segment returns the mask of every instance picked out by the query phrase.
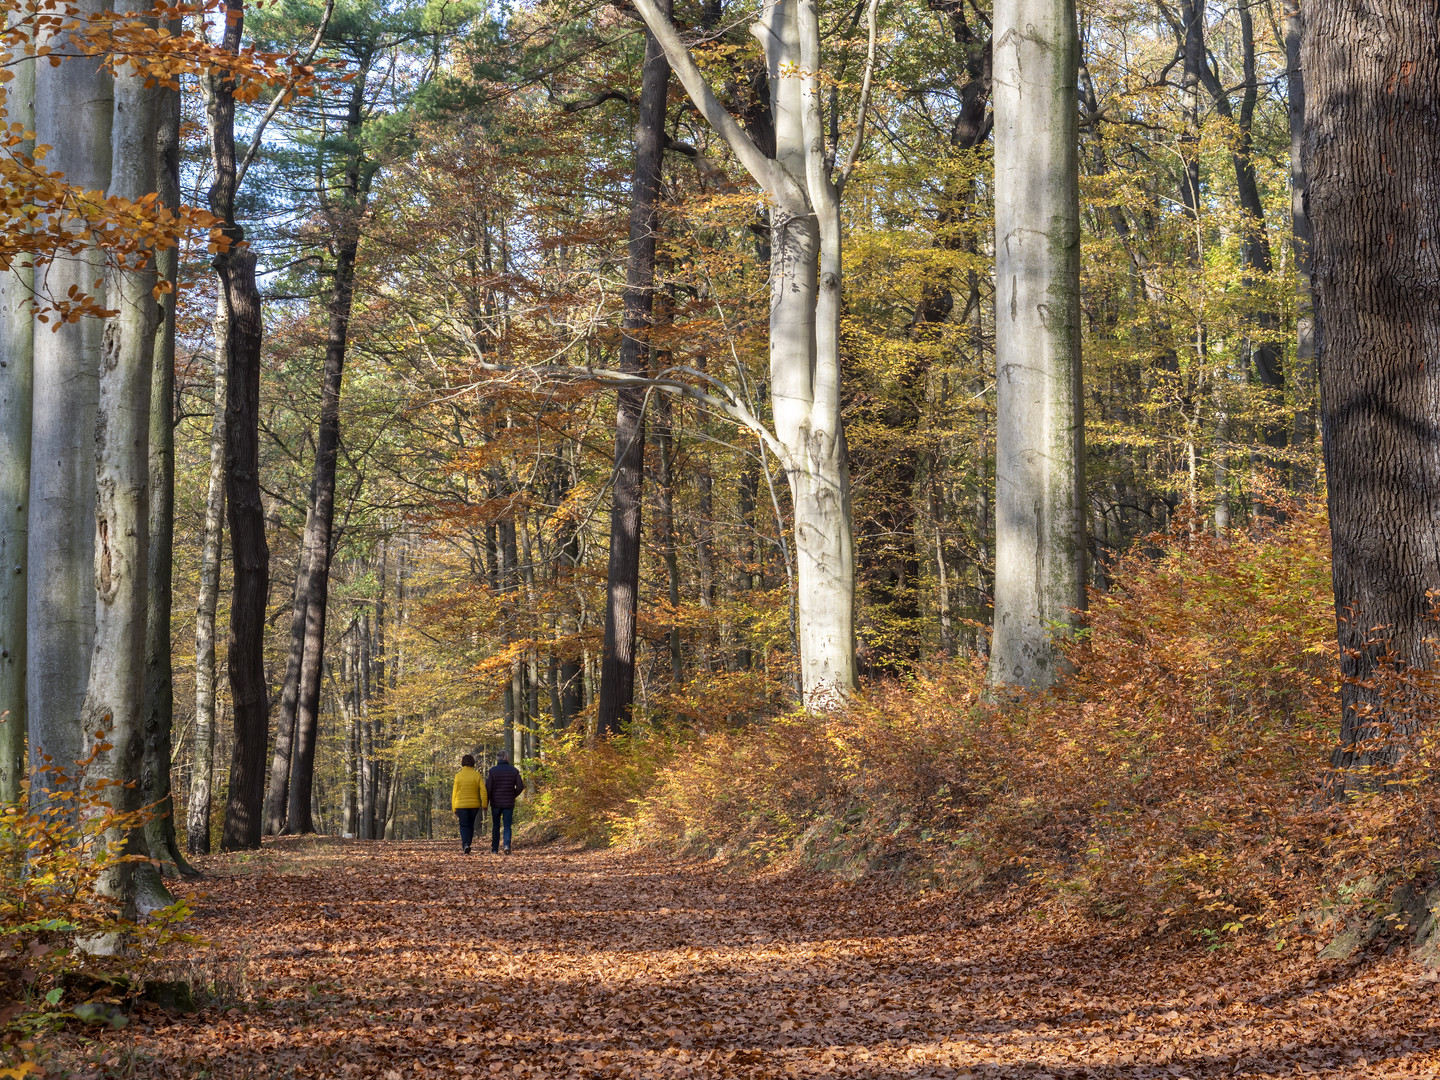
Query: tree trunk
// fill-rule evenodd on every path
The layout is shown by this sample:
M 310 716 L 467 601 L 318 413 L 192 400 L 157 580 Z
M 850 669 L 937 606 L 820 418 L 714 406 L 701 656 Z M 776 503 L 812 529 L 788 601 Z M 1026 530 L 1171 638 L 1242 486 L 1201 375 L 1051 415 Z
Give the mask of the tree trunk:
M 29 529 L 27 536 L 27 628 L 26 687 L 30 768 L 32 775 L 49 760 L 70 773 L 84 752 L 80 716 L 86 694 L 95 636 L 95 447 L 99 373 L 105 324 L 101 319 L 84 317 L 34 335 Z M 110 185 L 112 76 L 90 57 L 65 57 L 58 66 L 39 64 L 36 71 L 35 128 L 38 143 L 52 147 L 43 167 L 64 173 L 69 184 L 88 191 L 104 190 Z M 53 296 L 65 296 L 71 288 L 88 295 L 105 275 L 104 257 L 98 250 L 49 263 L 37 286 Z M 109 5 L 88 0 L 76 5 L 76 18 L 102 14 Z M 64 42 L 53 37 L 48 43 L 58 57 L 64 54 Z M 49 786 L 37 777 L 31 802 Z
M 228 306 L 222 294 L 217 300 L 213 326 L 214 338 L 214 382 L 209 474 L 202 540 L 196 619 L 195 719 L 192 734 L 192 765 L 187 812 L 187 846 L 190 854 L 209 854 L 211 850 L 210 824 L 214 767 L 216 695 L 215 625 L 220 582 L 225 506 L 225 418 L 228 369 Z
M 369 690 L 369 635 L 368 614 L 362 614 L 355 627 L 356 657 L 355 665 L 356 711 L 360 719 L 362 743 L 361 804 L 361 839 L 376 840 L 378 777 L 375 733 L 368 706 Z
M 261 840 L 265 789 L 264 758 L 268 732 L 268 696 L 263 657 L 263 638 L 269 575 L 269 556 L 258 472 L 259 383 L 263 326 L 254 253 L 240 246 L 245 234 L 234 218 L 237 171 L 234 135 L 235 83 L 219 75 L 211 77 L 208 89 L 213 175 L 210 193 L 211 211 L 223 222 L 222 230 L 231 245 L 213 259 L 226 311 L 227 386 L 225 416 L 226 499 L 233 564 L 228 663 L 233 719 L 233 738 L 228 797 L 221 841 L 221 851 L 257 848 Z M 238 0 L 229 7 L 221 48 L 238 55 L 245 13 Z
M 1334 0 L 1317 0 L 1307 8 L 1301 58 L 1306 75 L 1304 161 L 1314 233 L 1313 266 L 1323 338 L 1320 349 L 1322 424 L 1333 557 L 1333 575 L 1342 676 L 1340 740 L 1334 761 L 1345 768 L 1385 764 L 1400 752 L 1385 733 L 1405 734 L 1434 706 L 1379 670 L 1423 668 L 1433 662 L 1430 590 L 1440 589 L 1440 550 L 1434 542 L 1440 504 L 1440 308 L 1440 204 L 1433 193 L 1440 160 L 1440 11 L 1432 5 L 1382 0 L 1363 7 Z
M 344 787 L 342 797 L 340 830 L 343 837 L 354 837 L 358 835 L 357 797 L 359 770 L 357 766 L 358 734 L 357 721 L 351 709 L 346 705 L 344 690 L 336 689 L 336 707 L 340 711 L 344 733 L 343 767 L 344 771 Z
M 637 605 L 641 548 L 642 492 L 645 442 L 644 423 L 645 391 L 636 385 L 618 390 L 604 647 L 597 723 L 600 732 L 615 733 L 629 717 L 634 696 Z M 653 33 L 647 33 L 635 142 L 624 309 L 619 365 L 621 371 L 639 375 L 646 370 L 654 297 L 654 279 L 662 162 L 666 138 L 664 128 L 670 67 Z M 668 18 L 669 0 L 663 4 Z
M 34 330 L 35 322 L 30 307 L 34 282 L 34 265 L 28 259 L 16 261 L 0 279 L 0 804 L 17 802 L 26 773 L 26 641 L 27 543 L 30 471 Z M 8 118 L 26 131 L 34 130 L 35 61 L 23 59 L 11 69 L 15 76 L 5 89 Z M 33 140 L 15 147 L 17 154 L 33 154 Z
M 1079 46 L 1072 0 L 998 0 L 994 20 L 995 176 L 997 316 L 996 554 L 994 629 L 989 674 L 991 683 L 1021 687 L 1048 685 L 1056 678 L 1061 663 L 1053 628 L 1071 626 L 1084 603 L 1085 505 L 1080 353 L 1077 87 Z
M 658 495 L 657 523 L 660 534 L 666 571 L 668 598 L 672 611 L 678 610 L 680 603 L 680 572 L 674 514 L 675 461 L 676 449 L 672 407 L 668 396 L 662 394 L 656 403 L 657 422 L 655 435 L 659 445 L 661 473 Z M 678 688 L 684 681 L 682 643 L 679 627 L 672 622 L 667 635 L 672 683 Z
M 249 251 L 222 253 L 215 262 L 224 283 L 229 312 L 229 362 L 226 420 L 227 504 L 233 563 L 232 593 L 228 661 L 234 729 L 228 800 L 220 849 L 258 848 L 262 834 L 265 788 L 265 754 L 268 731 L 268 689 L 264 670 L 263 641 L 269 574 L 269 557 L 258 471 L 258 430 L 262 324 L 254 257 Z
M 1303 141 L 1305 105 L 1305 85 L 1301 54 L 1304 20 L 1299 0 L 1286 0 L 1285 17 L 1289 125 L 1291 144 L 1291 210 L 1293 254 L 1297 278 L 1297 345 L 1294 366 L 1295 397 L 1298 403 L 1294 419 L 1291 440 L 1295 446 L 1312 447 L 1316 429 L 1314 410 L 1317 344 L 1320 331 L 1316 308 L 1312 270 L 1312 242 Z M 1313 472 L 1303 487 L 1308 490 L 1313 484 Z
M 286 831 L 300 676 L 305 638 L 304 629 L 308 610 L 309 558 L 313 537 L 314 507 L 313 495 L 308 505 L 305 525 L 296 561 L 296 577 L 292 601 L 292 615 L 286 669 L 282 684 L 278 723 L 267 794 L 265 831 L 267 835 L 277 835 Z
M 107 274 L 106 299 L 117 312 L 105 323 L 93 457 L 96 488 L 94 588 L 95 646 L 80 723 L 96 756 L 88 775 L 108 783 L 99 792 L 112 811 L 126 814 L 142 807 L 142 787 L 149 561 L 150 405 L 158 308 L 152 295 L 157 279 L 154 250 L 142 253 L 128 268 L 114 268 Z M 156 196 L 156 141 L 160 93 L 135 66 L 126 63 L 115 76 L 111 174 L 107 195 L 137 201 Z M 122 900 L 122 910 L 142 916 L 169 901 L 150 863 L 124 862 L 111 865 L 96 883 L 101 891 Z M 110 829 L 110 843 L 122 842 L 126 854 L 145 854 L 143 830 Z M 119 941 L 91 947 L 106 952 Z
M 141 788 L 143 803 L 157 808 L 158 815 L 145 826 L 146 851 L 165 874 L 194 873 L 179 851 L 176 836 L 171 776 L 174 711 L 171 635 L 173 596 L 172 574 L 174 519 L 174 433 L 176 290 L 179 264 L 178 249 L 170 247 L 159 254 L 157 268 L 161 277 L 173 286 L 162 296 L 161 316 L 154 345 L 149 424 L 149 520 L 148 599 L 145 659 L 144 749 Z M 180 206 L 180 91 L 166 88 L 159 91 L 157 118 L 157 188 L 159 204 L 175 211 Z M 179 25 L 171 24 L 171 32 L 179 33 Z
M 354 263 L 359 238 L 350 238 L 338 250 L 323 378 L 314 476 L 313 480 L 315 524 L 309 555 L 307 605 L 298 696 L 294 750 L 292 755 L 287 832 L 294 834 L 315 832 L 310 808 L 318 725 L 333 526 L 335 479 L 339 441 L 339 403 L 354 283 Z
M 855 687 L 854 566 L 847 455 L 841 419 L 839 329 L 842 273 L 838 178 L 832 178 L 821 111 L 819 18 L 813 0 L 783 0 L 767 6 L 752 30 L 764 49 L 770 86 L 775 156 L 769 157 L 724 110 L 655 0 L 636 0 L 636 5 L 702 116 L 719 132 L 771 199 L 770 387 L 775 436 L 768 444 L 784 465 L 793 497 L 798 571 L 797 610 L 803 695 L 812 709 L 848 695 Z
M 314 514 L 312 542 L 309 546 L 306 595 L 307 601 L 291 770 L 287 832 L 299 835 L 315 831 L 311 810 L 315 753 L 317 740 L 333 525 L 335 481 L 340 432 L 339 406 L 353 295 L 360 226 L 369 181 L 360 158 L 351 158 L 345 174 L 343 206 L 337 207 L 335 259 L 312 486 Z M 364 75 L 353 81 L 346 125 L 347 138 L 358 141 L 364 100 Z

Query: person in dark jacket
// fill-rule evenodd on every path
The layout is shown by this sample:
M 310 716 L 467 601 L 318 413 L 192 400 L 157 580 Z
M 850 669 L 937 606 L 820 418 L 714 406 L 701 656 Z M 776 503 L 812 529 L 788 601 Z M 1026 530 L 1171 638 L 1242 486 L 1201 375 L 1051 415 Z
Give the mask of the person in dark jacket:
M 525 789 L 525 784 L 519 770 L 509 763 L 507 754 L 502 751 L 497 756 L 497 764 L 489 770 L 486 779 L 486 790 L 492 818 L 492 853 L 500 853 L 503 824 L 503 851 L 507 856 L 510 852 L 514 806 L 518 797 Z

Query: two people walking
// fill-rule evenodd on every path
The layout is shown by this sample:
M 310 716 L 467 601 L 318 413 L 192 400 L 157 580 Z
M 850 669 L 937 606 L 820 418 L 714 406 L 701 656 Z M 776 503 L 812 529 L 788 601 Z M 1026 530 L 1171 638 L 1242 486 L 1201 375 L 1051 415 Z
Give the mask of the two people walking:
M 519 770 L 510 764 L 506 752 L 497 754 L 497 763 L 482 780 L 473 755 L 464 755 L 452 786 L 452 809 L 457 816 L 463 853 L 470 854 L 477 819 L 487 806 L 491 809 L 492 827 L 492 853 L 500 853 L 503 830 L 503 853 L 510 854 L 514 806 L 526 786 Z

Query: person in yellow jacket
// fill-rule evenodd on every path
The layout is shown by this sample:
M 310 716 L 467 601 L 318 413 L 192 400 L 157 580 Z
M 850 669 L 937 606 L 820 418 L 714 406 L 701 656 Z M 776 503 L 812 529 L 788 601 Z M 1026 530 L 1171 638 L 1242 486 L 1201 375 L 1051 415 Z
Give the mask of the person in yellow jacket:
M 474 756 L 466 753 L 461 760 L 461 767 L 454 779 L 452 789 L 452 809 L 457 814 L 463 854 L 470 854 L 476 818 L 488 803 L 485 781 L 476 769 Z

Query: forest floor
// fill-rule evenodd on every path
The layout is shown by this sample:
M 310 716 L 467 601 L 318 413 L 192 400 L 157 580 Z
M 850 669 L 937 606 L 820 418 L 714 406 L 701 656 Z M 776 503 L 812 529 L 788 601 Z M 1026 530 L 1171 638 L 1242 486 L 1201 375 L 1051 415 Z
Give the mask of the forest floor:
M 152 1008 L 86 1050 L 91 1066 L 72 1065 L 71 1076 L 234 1080 L 457 1077 L 892 1077 L 919 1078 L 1246 1077 L 1440 1077 L 1440 983 L 1398 953 L 1344 965 L 1317 960 L 1310 940 L 1282 949 L 1260 938 L 1210 950 L 1190 939 L 1074 917 L 1040 917 L 1020 894 L 981 903 L 965 897 L 911 894 L 879 879 L 852 884 L 817 875 L 739 875 L 705 864 L 551 846 L 463 857 L 448 843 L 377 843 L 285 839 L 252 854 L 209 858 L 192 929 L 212 944 L 181 963 L 180 975 L 213 987 L 211 1002 L 197 1015 L 170 1016 Z

